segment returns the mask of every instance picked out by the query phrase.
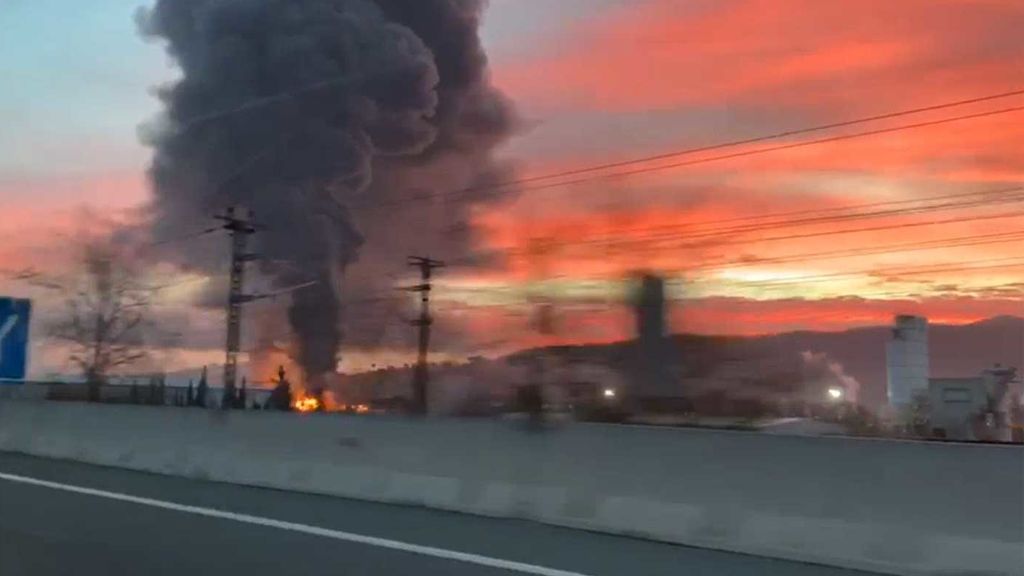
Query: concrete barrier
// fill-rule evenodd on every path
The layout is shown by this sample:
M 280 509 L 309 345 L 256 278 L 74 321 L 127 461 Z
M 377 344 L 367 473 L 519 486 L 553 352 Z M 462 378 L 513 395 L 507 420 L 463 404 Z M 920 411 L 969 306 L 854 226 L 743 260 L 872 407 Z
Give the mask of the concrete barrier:
M 839 438 L 786 437 L 753 433 L 597 425 L 565 425 L 540 431 L 510 422 L 464 420 L 407 420 L 390 418 L 205 411 L 191 409 L 0 401 L 0 450 L 212 480 L 516 518 L 679 543 L 896 574 L 1024 574 L 1024 449 L 1013 446 L 946 444 Z

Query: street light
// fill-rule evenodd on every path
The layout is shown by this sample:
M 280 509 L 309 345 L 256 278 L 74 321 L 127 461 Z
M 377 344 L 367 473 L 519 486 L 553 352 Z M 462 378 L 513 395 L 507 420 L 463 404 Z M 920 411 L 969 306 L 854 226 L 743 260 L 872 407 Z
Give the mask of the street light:
M 607 399 L 614 399 L 616 396 L 616 392 L 614 389 L 610 388 L 606 388 L 603 392 L 603 396 Z
M 843 389 L 838 387 L 830 387 L 828 390 L 828 395 L 830 399 L 834 401 L 838 401 L 842 399 L 844 395 Z

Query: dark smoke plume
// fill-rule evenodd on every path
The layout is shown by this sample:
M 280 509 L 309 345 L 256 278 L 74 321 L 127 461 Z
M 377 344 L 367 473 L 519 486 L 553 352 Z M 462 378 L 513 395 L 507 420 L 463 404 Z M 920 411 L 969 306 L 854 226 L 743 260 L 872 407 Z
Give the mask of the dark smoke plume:
M 486 57 L 477 34 L 485 0 L 158 0 L 153 8 L 140 13 L 143 34 L 166 41 L 168 52 L 180 69 L 182 78 L 158 91 L 166 112 L 149 130 L 148 141 L 156 149 L 151 174 L 155 189 L 154 220 L 158 235 L 201 227 L 228 204 L 249 207 L 267 228 L 256 236 L 258 253 L 269 263 L 264 268 L 283 286 L 316 280 L 316 285 L 295 292 L 287 315 L 296 340 L 299 363 L 311 378 L 335 369 L 342 337 L 342 288 L 371 291 L 380 283 L 372 262 L 352 278 L 341 275 L 365 246 L 373 257 L 401 263 L 408 251 L 432 249 L 463 257 L 471 239 L 465 223 L 468 205 L 489 199 L 488 193 L 458 195 L 441 203 L 442 218 L 436 218 L 437 205 L 401 201 L 413 194 L 442 195 L 455 189 L 485 185 L 505 177 L 491 157 L 493 149 L 509 136 L 514 123 L 510 105 L 489 83 Z M 186 252 L 183 256 L 194 266 L 216 272 L 223 266 L 207 254 Z

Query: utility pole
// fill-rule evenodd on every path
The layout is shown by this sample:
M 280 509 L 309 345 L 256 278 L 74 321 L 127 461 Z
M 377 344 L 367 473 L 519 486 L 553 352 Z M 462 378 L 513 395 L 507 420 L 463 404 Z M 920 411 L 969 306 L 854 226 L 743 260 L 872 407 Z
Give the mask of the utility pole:
M 421 304 L 420 317 L 410 322 L 414 326 L 419 327 L 418 342 L 418 356 L 413 378 L 414 411 L 418 414 L 425 415 L 428 410 L 427 390 L 429 378 L 427 357 L 430 339 L 430 332 L 433 320 L 430 314 L 430 293 L 432 289 L 431 280 L 433 270 L 444 267 L 443 262 L 426 257 L 409 256 L 408 265 L 419 269 L 421 277 L 421 284 L 408 288 L 409 291 L 421 293 Z
M 241 305 L 253 299 L 243 294 L 246 263 L 255 257 L 247 252 L 248 238 L 257 231 L 250 220 L 252 215 L 250 210 L 248 217 L 236 215 L 234 207 L 228 207 L 225 213 L 214 217 L 224 222 L 223 228 L 229 232 L 231 240 L 231 256 L 229 290 L 227 309 L 227 321 L 222 408 L 231 408 L 235 403 L 236 394 L 237 360 L 240 346 L 241 316 Z

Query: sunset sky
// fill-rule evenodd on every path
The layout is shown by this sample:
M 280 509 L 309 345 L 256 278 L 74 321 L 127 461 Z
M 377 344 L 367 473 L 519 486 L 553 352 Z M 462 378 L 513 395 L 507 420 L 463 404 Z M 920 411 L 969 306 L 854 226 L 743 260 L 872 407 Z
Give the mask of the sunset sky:
M 496 84 L 515 104 L 522 119 L 518 134 L 501 152 L 523 181 L 500 203 L 476 208 L 473 224 L 480 252 L 495 256 L 486 267 L 456 267 L 438 278 L 439 356 L 457 358 L 552 342 L 610 341 L 630 336 L 631 320 L 624 306 L 630 272 L 658 270 L 670 278 L 673 329 L 705 333 L 761 334 L 800 329 L 832 330 L 887 323 L 894 313 L 920 312 L 937 322 L 966 323 L 1001 314 L 1024 314 L 1024 94 L 742 146 L 550 179 L 530 178 L 938 104 L 1024 90 L 1024 2 L 1012 0 L 492 0 L 482 31 Z M 11 271 L 32 267 L 55 277 L 70 274 L 75 239 L 141 218 L 150 194 L 145 172 L 152 152 L 139 143 L 140 126 L 159 113 L 152 87 L 174 79 L 175 69 L 158 44 L 142 40 L 133 19 L 139 0 L 6 0 L 0 14 L 0 64 L 5 80 L 0 96 L 0 161 L 0 269 Z M 161 296 L 158 318 L 188 329 L 165 360 L 181 367 L 221 360 L 222 313 L 194 306 L 212 280 L 183 276 L 165 264 L 148 271 L 154 281 L 177 283 Z M 400 309 L 357 307 L 380 326 L 374 344 L 345 352 L 342 369 L 357 370 L 373 362 L 402 362 L 413 337 Z M 988 112 L 988 116 L 741 157 L 710 160 L 714 156 Z M 0 275 L 0 294 L 34 297 L 41 321 L 57 313 L 52 293 Z M 539 336 L 531 328 L 531 311 L 539 298 L 556 302 L 555 335 Z M 62 370 L 60 351 L 39 341 L 32 360 L 36 375 Z M 393 283 L 408 283 L 399 265 Z

